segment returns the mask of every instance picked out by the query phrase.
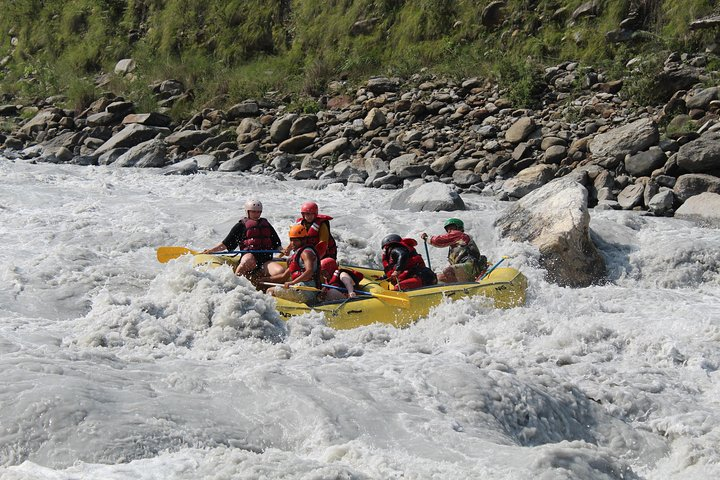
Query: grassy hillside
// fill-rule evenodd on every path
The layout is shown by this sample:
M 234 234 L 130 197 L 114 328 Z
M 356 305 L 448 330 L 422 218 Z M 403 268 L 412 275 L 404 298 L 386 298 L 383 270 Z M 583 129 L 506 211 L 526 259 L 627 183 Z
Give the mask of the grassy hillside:
M 176 115 L 201 107 L 220 107 L 248 97 L 259 97 L 272 90 L 300 98 L 304 95 L 316 96 L 325 92 L 331 79 L 359 80 L 374 74 L 409 76 L 425 68 L 434 73 L 457 77 L 488 76 L 513 85 L 531 82 L 541 66 L 572 60 L 619 72 L 626 61 L 639 54 L 660 57 L 673 50 L 686 52 L 701 49 L 710 41 L 710 32 L 691 32 L 688 22 L 713 12 L 714 0 L 595 0 L 597 15 L 572 19 L 572 13 L 585 2 L 581 0 L 507 0 L 497 24 L 483 20 L 483 10 L 492 2 L 488 0 L 0 0 L 0 87 L 6 97 L 27 98 L 66 94 L 70 106 L 81 107 L 97 96 L 100 90 L 110 90 L 152 109 L 153 100 L 147 86 L 154 81 L 172 78 L 180 80 L 195 93 L 191 102 L 176 107 Z M 609 45 L 604 36 L 634 11 L 639 13 L 635 28 L 647 32 L 642 42 Z M 118 59 L 133 57 L 138 66 L 133 79 L 113 78 L 100 88 L 96 86 L 99 74 L 112 71 Z

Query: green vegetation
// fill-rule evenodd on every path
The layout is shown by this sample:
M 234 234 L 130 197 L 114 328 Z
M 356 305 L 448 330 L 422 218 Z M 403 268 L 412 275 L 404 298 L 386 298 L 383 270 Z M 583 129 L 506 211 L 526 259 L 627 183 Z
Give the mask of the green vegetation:
M 142 109 L 157 107 L 148 85 L 166 79 L 179 79 L 192 93 L 192 99 L 173 107 L 174 116 L 184 116 L 199 108 L 227 106 L 247 98 L 267 96 L 270 91 L 291 99 L 294 110 L 312 111 L 331 80 L 345 77 L 351 84 L 379 74 L 407 77 L 422 71 L 458 78 L 477 76 L 501 81 L 514 104 L 531 107 L 542 84 L 542 67 L 569 60 L 603 69 L 616 79 L 625 76 L 625 62 L 640 55 L 643 67 L 629 80 L 628 94 L 638 101 L 655 101 L 647 95 L 658 66 L 670 50 L 697 51 L 710 41 L 710 32 L 692 32 L 687 25 L 694 19 L 712 13 L 714 0 L 625 0 L 597 2 L 602 6 L 595 16 L 571 17 L 584 0 L 507 0 L 498 25 L 483 25 L 483 12 L 492 0 L 21 0 L 0 0 L 0 66 L 0 90 L 22 100 L 64 94 L 69 107 L 82 109 L 100 94 L 108 91 L 137 102 Z M 616 29 L 636 5 L 641 5 L 643 40 L 629 44 L 609 44 L 605 33 Z M 98 85 L 98 77 L 105 72 L 112 72 L 117 60 L 133 57 L 138 65 L 131 78 L 114 77 Z

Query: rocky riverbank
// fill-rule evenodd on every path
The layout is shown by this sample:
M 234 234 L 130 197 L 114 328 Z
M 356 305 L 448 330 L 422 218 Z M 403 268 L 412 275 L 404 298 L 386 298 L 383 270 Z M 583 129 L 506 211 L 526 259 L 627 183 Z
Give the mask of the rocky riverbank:
M 350 94 L 340 81 L 331 85 L 331 94 L 319 100 L 320 110 L 313 114 L 289 113 L 286 105 L 276 99 L 246 100 L 226 110 L 206 109 L 179 125 L 163 112 L 139 112 L 133 103 L 106 94 L 82 112 L 55 107 L 56 97 L 31 105 L 0 105 L 0 115 L 17 126 L 0 140 L 5 158 L 28 161 L 161 169 L 168 174 L 191 174 L 216 171 L 264 174 L 286 179 L 318 179 L 322 183 L 359 183 L 371 188 L 394 189 L 425 182 L 441 182 L 460 192 L 480 192 L 506 199 L 518 199 L 558 177 L 582 171 L 590 208 L 643 209 L 655 215 L 682 213 L 682 205 L 703 193 L 720 194 L 720 87 L 711 81 L 707 56 L 672 54 L 667 58 L 661 83 L 667 103 L 659 106 L 638 106 L 622 99 L 623 81 L 608 79 L 602 73 L 567 62 L 545 70 L 541 106 L 534 110 L 513 108 L 501 87 L 477 78 L 456 82 L 419 74 L 409 79 L 373 78 Z M 178 81 L 168 80 L 153 87 L 163 109 L 189 95 Z M 690 201 L 692 215 L 714 217 L 718 214 L 703 207 L 715 203 Z M 117 68 L 125 68 L 132 63 L 124 60 Z

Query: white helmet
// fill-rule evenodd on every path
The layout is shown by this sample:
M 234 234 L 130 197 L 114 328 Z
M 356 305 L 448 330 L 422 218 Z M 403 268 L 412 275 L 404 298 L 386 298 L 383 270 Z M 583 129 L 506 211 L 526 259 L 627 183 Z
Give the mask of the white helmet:
M 244 207 L 246 211 L 262 211 L 263 209 L 262 203 L 258 200 L 254 199 L 250 199 L 245 202 Z

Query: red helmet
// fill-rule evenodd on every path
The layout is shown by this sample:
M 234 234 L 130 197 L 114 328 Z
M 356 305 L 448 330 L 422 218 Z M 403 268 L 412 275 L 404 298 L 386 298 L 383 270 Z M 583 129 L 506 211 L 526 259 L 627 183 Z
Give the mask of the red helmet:
M 338 268 L 338 264 L 334 259 L 330 257 L 325 257 L 327 258 L 322 259 L 320 263 L 320 267 L 323 272 L 330 278 Z
M 300 212 L 303 213 L 311 213 L 317 215 L 319 210 L 318 207 L 317 203 L 316 203 L 312 201 L 306 201 L 308 202 L 304 202 L 301 206 Z

